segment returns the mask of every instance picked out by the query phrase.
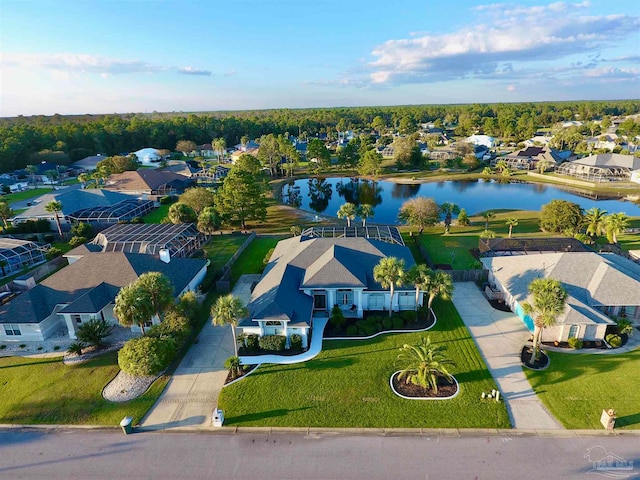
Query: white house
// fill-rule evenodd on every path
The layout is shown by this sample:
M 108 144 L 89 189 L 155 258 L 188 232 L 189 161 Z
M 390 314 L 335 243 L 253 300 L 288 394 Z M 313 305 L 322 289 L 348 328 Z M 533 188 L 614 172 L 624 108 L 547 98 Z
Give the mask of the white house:
M 483 145 L 489 149 L 496 147 L 496 141 L 493 137 L 486 135 L 475 135 L 475 134 L 466 138 L 464 142 L 470 143 L 477 146 Z
M 153 148 L 144 148 L 132 153 L 137 156 L 137 160 L 144 166 L 158 166 L 162 159 L 160 155 L 158 150 Z
M 289 337 L 293 334 L 299 334 L 306 348 L 315 316 L 327 316 L 335 304 L 348 316 L 362 318 L 365 311 L 380 311 L 389 309 L 389 290 L 384 289 L 373 278 L 373 269 L 383 257 L 394 257 L 403 259 L 407 268 L 415 264 L 409 249 L 403 245 L 362 237 L 316 238 L 302 234 L 278 243 L 260 280 L 253 290 L 248 307 L 249 315 L 238 324 L 241 333 L 264 335 L 283 335 Z M 392 305 L 392 310 L 413 310 L 415 306 L 415 289 L 411 287 L 401 287 L 396 290 Z

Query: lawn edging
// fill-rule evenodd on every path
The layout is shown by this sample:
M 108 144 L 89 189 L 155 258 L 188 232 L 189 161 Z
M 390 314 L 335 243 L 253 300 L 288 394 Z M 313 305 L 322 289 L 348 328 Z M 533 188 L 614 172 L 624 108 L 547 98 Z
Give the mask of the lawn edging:
M 255 367 L 245 374 L 231 381 L 224 384 L 222 388 L 224 388 L 237 382 L 238 382 L 246 377 L 247 377 L 257 370 L 262 364 L 263 363 L 257 363 Z
M 394 388 L 393 384 L 393 380 L 395 376 L 402 372 L 402 370 L 398 370 L 392 374 L 389 381 L 391 389 L 395 395 L 401 398 L 408 400 L 450 400 L 456 398 L 460 391 L 460 386 L 455 376 L 451 375 L 456 385 L 456 391 L 453 395 L 446 397 L 409 397 L 401 394 Z
M 415 333 L 427 331 L 434 327 L 437 322 L 437 317 L 434 312 L 430 307 L 430 311 L 433 316 L 434 320 L 432 324 L 427 327 L 420 329 L 389 330 L 385 330 L 381 331 L 369 336 L 359 337 L 323 337 L 323 340 L 369 340 L 381 335 L 386 334 L 393 334 L 397 333 L 401 334 L 406 333 Z

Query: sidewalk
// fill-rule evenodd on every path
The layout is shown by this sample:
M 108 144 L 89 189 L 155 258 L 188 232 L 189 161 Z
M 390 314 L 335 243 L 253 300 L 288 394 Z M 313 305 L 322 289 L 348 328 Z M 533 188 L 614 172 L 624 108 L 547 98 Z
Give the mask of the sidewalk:
M 503 312 L 493 309 L 477 286 L 473 282 L 455 283 L 453 303 L 470 332 L 499 388 L 510 415 L 513 429 L 539 429 L 548 430 L 564 429 L 546 409 L 537 397 L 522 370 L 520 359 L 521 349 L 531 334 L 516 314 L 509 312 Z

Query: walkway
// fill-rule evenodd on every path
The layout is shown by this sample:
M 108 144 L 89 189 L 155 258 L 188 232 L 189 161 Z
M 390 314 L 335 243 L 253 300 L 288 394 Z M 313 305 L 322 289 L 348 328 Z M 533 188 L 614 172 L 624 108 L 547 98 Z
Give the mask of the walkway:
M 545 408 L 532 389 L 521 367 L 520 356 L 522 347 L 531 335 L 519 317 L 510 312 L 503 312 L 493 309 L 474 282 L 455 283 L 453 303 L 469 330 L 499 388 L 510 415 L 513 428 L 524 429 L 559 429 L 563 428 Z

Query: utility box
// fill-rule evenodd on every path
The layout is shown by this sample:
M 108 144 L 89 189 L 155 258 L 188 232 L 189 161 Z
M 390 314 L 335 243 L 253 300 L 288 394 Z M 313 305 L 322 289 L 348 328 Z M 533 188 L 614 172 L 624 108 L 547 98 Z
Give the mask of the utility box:
M 224 422 L 224 412 L 217 408 L 213 411 L 212 418 L 212 425 L 215 427 L 222 427 Z
M 131 417 L 126 417 L 120 422 L 120 426 L 121 426 L 124 433 L 126 435 L 133 433 L 133 424 L 132 426 L 133 418 Z
M 616 414 L 613 409 L 606 409 L 602 411 L 601 422 L 605 429 L 609 430 L 613 430 L 615 428 Z

